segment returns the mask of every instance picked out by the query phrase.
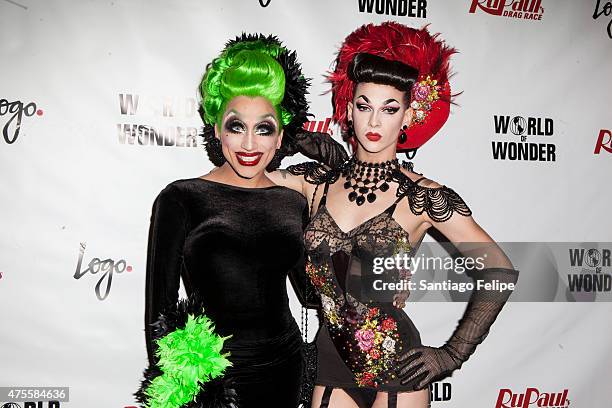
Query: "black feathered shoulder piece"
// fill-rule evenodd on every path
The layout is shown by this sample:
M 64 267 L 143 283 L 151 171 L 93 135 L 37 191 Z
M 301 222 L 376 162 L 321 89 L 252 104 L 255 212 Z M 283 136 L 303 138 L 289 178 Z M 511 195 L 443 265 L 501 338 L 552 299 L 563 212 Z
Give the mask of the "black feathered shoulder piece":
M 417 184 L 418 180 L 414 181 L 399 169 L 395 169 L 392 174 L 393 180 L 399 184 L 396 195 L 400 197 L 407 195 L 410 209 L 415 215 L 419 215 L 426 211 L 427 215 L 433 220 L 437 222 L 444 222 L 451 218 L 455 212 L 464 216 L 469 216 L 473 213 L 463 199 L 453 189 L 443 185 L 439 187 L 427 187 Z
M 305 181 L 311 184 L 317 185 L 327 183 L 331 184 L 338 180 L 345 165 L 332 169 L 321 163 L 310 161 L 288 166 L 286 170 L 293 175 L 304 176 Z

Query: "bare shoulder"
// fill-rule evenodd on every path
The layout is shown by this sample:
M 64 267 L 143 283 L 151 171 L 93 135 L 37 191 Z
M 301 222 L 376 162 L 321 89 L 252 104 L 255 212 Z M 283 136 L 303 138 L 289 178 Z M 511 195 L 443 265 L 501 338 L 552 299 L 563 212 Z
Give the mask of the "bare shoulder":
M 274 183 L 294 190 L 304 195 L 303 188 L 303 177 L 298 176 L 291 173 L 285 169 L 278 169 L 271 172 L 267 173 L 267 177 Z

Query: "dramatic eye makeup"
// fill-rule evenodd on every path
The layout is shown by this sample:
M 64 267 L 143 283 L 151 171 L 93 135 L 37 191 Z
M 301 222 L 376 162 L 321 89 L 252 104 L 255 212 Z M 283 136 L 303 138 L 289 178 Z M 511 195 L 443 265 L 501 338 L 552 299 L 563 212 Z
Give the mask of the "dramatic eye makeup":
M 277 127 L 276 129 L 276 124 L 271 121 L 264 121 L 259 123 L 258 123 L 255 128 L 255 134 L 266 136 L 274 135 L 276 133 Z
M 384 101 L 382 110 L 387 113 L 392 114 L 394 114 L 400 110 L 400 106 L 397 106 L 401 103 L 395 99 L 391 98 Z
M 227 132 L 232 133 L 244 133 L 246 129 L 246 127 L 244 123 L 238 119 L 234 117 L 231 117 L 226 120 L 224 128 Z
M 370 106 L 366 104 L 370 102 L 368 98 L 364 95 L 360 95 L 360 96 L 356 98 L 355 107 L 356 105 L 357 110 L 361 111 L 365 111 L 371 108 L 370 107 Z M 365 103 L 364 103 L 358 100 L 362 99 Z
M 371 108 L 367 105 L 362 103 L 357 102 L 356 104 L 357 110 L 362 111 L 366 111 Z
M 278 127 L 276 123 L 275 118 L 272 114 L 265 114 L 258 119 L 261 121 L 255 124 L 253 130 L 254 134 L 264 136 L 271 136 L 277 133 Z M 240 118 L 236 112 L 232 111 L 227 115 L 224 125 L 224 129 L 227 133 L 236 134 L 242 134 L 248 132 L 249 126 Z
M 399 105 L 398 101 L 392 98 L 384 101 L 383 104 L 384 106 L 380 109 L 384 112 L 392 115 L 399 111 L 400 107 L 395 105 Z M 356 99 L 365 101 L 365 103 L 360 101 L 355 102 L 355 105 L 358 111 L 367 111 L 371 109 L 370 102 L 368 98 L 364 95 L 361 95 Z
M 394 114 L 399 111 L 400 108 L 396 106 L 386 106 L 382 108 L 383 111 L 390 114 Z

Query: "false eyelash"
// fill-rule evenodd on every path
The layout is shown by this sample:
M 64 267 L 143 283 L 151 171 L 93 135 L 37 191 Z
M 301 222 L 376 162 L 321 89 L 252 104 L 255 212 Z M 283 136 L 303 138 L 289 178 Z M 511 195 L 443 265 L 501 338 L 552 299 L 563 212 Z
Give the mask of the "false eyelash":
M 265 129 L 265 133 L 262 134 L 266 135 L 271 135 L 275 133 L 276 131 L 276 126 L 273 124 L 268 122 L 264 122 L 264 123 L 259 124 L 256 129 L 258 130 L 263 129 Z
M 241 121 L 234 119 L 227 121 L 224 127 L 226 131 L 230 132 L 231 133 L 238 133 L 242 131 L 244 131 L 245 127 L 243 123 Z M 241 128 L 238 131 L 237 128 Z

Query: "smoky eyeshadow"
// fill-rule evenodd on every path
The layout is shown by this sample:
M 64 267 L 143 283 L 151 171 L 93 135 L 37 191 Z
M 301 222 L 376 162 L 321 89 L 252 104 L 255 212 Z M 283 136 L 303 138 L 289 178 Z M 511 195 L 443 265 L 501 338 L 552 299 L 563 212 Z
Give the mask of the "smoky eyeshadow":
M 266 121 L 257 125 L 256 129 L 258 134 L 267 135 L 273 135 L 276 131 L 276 126 L 273 122 Z M 264 130 L 261 133 L 260 130 Z
M 398 107 L 385 107 L 384 110 L 387 110 L 390 114 L 394 114 L 399 111 L 400 108 Z
M 245 130 L 245 125 L 239 120 L 235 118 L 230 118 L 230 119 L 226 121 L 224 128 L 227 132 L 234 133 L 238 133 Z

